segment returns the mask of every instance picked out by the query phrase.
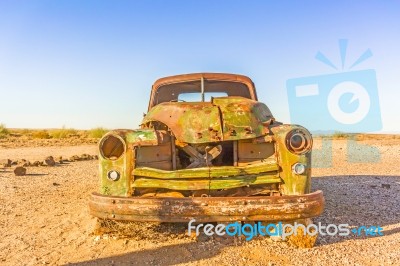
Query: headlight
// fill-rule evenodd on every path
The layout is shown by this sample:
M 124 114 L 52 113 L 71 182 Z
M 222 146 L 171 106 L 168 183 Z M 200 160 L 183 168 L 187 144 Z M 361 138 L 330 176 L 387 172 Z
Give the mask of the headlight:
M 100 152 L 103 157 L 110 160 L 116 160 L 122 156 L 125 150 L 125 144 L 122 138 L 117 135 L 114 135 L 110 134 L 112 135 L 107 135 L 101 140 L 100 145 Z
M 303 154 L 311 150 L 312 146 L 312 137 L 310 133 L 307 130 L 303 129 L 296 129 L 289 132 L 286 137 L 286 145 L 288 149 L 292 152 L 296 154 Z
M 118 171 L 112 170 L 108 172 L 107 175 L 108 179 L 113 181 L 117 181 L 120 177 L 120 173 Z
M 300 163 L 297 163 L 293 165 L 292 168 L 292 172 L 295 174 L 300 175 L 304 173 L 306 169 L 305 165 Z

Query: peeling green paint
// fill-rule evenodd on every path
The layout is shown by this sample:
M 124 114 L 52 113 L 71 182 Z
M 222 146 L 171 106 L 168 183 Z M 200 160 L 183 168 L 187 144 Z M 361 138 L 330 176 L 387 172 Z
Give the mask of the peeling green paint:
M 307 130 L 301 126 L 295 125 L 281 125 L 276 127 L 272 127 L 271 130 L 274 134 L 274 138 L 275 140 L 277 161 L 281 168 L 280 175 L 283 181 L 281 187 L 283 195 L 300 195 L 305 194 L 310 192 L 311 164 L 311 151 L 304 154 L 300 155 L 295 154 L 289 151 L 285 143 L 286 135 L 294 129 L 298 129 Z M 292 172 L 292 166 L 296 163 L 301 163 L 305 165 L 306 169 L 305 173 L 301 175 L 297 175 Z
M 205 179 L 178 179 L 165 181 L 159 179 L 138 177 L 133 183 L 133 187 L 142 188 L 163 188 L 179 190 L 205 190 L 228 189 L 242 187 L 251 185 L 255 185 L 276 183 L 280 183 L 281 179 L 275 174 L 266 175 L 259 174 L 261 175 L 250 175 L 230 177 L 224 177 L 216 179 L 209 180 Z
M 267 123 L 273 118 L 271 113 L 266 105 L 262 103 L 241 97 L 222 97 L 220 98 L 215 98 L 212 103 L 206 102 L 187 103 L 185 102 L 169 102 L 158 104 L 149 111 L 143 120 L 142 124 L 146 124 L 150 122 L 157 121 L 162 122 L 170 128 L 179 141 L 189 143 L 202 143 L 255 138 L 268 133 Z
M 116 130 L 108 132 L 103 138 L 103 139 L 109 135 L 113 135 L 121 137 L 125 143 L 125 148 L 123 156 L 116 160 L 109 160 L 103 157 L 100 151 L 99 162 L 99 170 L 101 179 L 100 189 L 102 194 L 108 195 L 125 196 L 130 196 L 132 193 L 132 171 L 134 167 L 134 146 L 158 145 L 157 136 L 154 130 L 142 130 Z M 112 170 L 120 172 L 120 179 L 116 181 L 108 180 L 107 173 Z

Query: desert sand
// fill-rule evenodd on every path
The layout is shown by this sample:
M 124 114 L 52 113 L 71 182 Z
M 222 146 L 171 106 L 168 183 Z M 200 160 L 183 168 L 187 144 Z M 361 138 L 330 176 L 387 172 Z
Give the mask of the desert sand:
M 373 149 L 369 155 L 368 150 L 361 151 L 361 157 L 346 156 L 348 149 L 347 140 L 333 140 L 332 163 L 330 167 L 313 169 L 313 190 L 322 189 L 326 199 L 326 207 L 323 215 L 315 219 L 314 223 L 333 224 L 348 223 L 351 227 L 365 225 L 378 225 L 384 228 L 384 236 L 319 236 L 315 247 L 310 249 L 298 249 L 285 242 L 275 242 L 268 238 L 261 237 L 248 242 L 238 237 L 229 237 L 217 238 L 201 236 L 197 238 L 186 236 L 186 224 L 152 224 L 148 223 L 132 224 L 124 235 L 96 230 L 96 219 L 90 216 L 87 205 L 89 193 L 97 190 L 98 178 L 98 164 L 96 160 L 74 162 L 48 167 L 27 167 L 27 176 L 15 176 L 11 168 L 0 168 L 0 265 L 36 265 L 41 264 L 60 265 L 65 264 L 88 265 L 301 265 L 400 265 L 400 139 L 379 139 L 361 140 L 359 144 L 369 145 L 379 150 L 381 159 L 366 163 L 352 161 L 357 160 L 369 161 L 374 155 Z M 71 146 L 51 143 L 43 145 L 26 145 L 22 148 L 4 144 L 0 149 L 0 159 L 14 159 L 41 160 L 50 155 L 67 157 L 81 153 L 97 154 L 96 144 L 87 144 Z M 316 139 L 314 162 L 326 160 L 327 156 L 326 152 L 318 152 L 322 144 Z

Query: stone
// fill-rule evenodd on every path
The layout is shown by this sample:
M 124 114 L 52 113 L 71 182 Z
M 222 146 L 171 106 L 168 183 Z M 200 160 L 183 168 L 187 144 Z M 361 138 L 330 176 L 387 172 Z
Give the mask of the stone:
M 82 159 L 78 156 L 76 155 L 72 155 L 74 156 L 70 157 L 69 161 L 73 162 L 75 161 L 79 161 Z
M 30 165 L 33 166 L 41 166 L 42 164 L 43 163 L 39 161 L 35 161 Z
M 17 166 L 14 170 L 14 174 L 17 176 L 22 176 L 26 175 L 26 168 L 21 166 Z
M 80 156 L 81 160 L 90 160 L 91 159 L 89 154 L 83 154 Z
M 18 166 L 27 167 L 31 166 L 31 163 L 27 160 L 23 159 L 18 161 Z
M 64 161 L 62 157 L 63 156 L 59 156 L 56 161 L 57 161 L 61 164 L 65 162 Z
M 46 161 L 44 161 L 47 166 L 55 166 L 56 163 L 55 162 L 54 158 L 51 156 L 48 157 L 44 160 Z

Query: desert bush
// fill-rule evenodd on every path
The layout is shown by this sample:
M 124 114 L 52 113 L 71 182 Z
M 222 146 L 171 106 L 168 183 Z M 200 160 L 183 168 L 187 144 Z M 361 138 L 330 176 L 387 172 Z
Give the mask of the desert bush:
M 37 131 L 33 131 L 32 133 L 32 137 L 38 139 L 47 139 L 51 138 L 51 137 L 48 132 L 47 130 L 41 130 Z
M 4 124 L 0 124 L 0 138 L 4 138 L 9 135 L 10 132 L 9 131 Z
M 31 136 L 33 132 L 33 130 L 29 129 L 22 129 L 18 131 L 20 132 L 19 133 L 22 135 L 27 136 Z
M 348 134 L 341 132 L 338 131 L 333 134 L 333 138 L 337 139 L 346 138 L 348 137 Z
M 108 132 L 110 130 L 100 127 L 96 127 L 98 128 L 94 128 L 90 130 L 89 129 L 88 136 L 91 138 L 101 138 L 104 134 Z
M 50 131 L 50 135 L 52 138 L 59 139 L 67 138 L 77 134 L 77 130 L 73 129 L 72 128 L 68 129 L 64 127 L 60 128 L 62 129 L 57 129 Z

